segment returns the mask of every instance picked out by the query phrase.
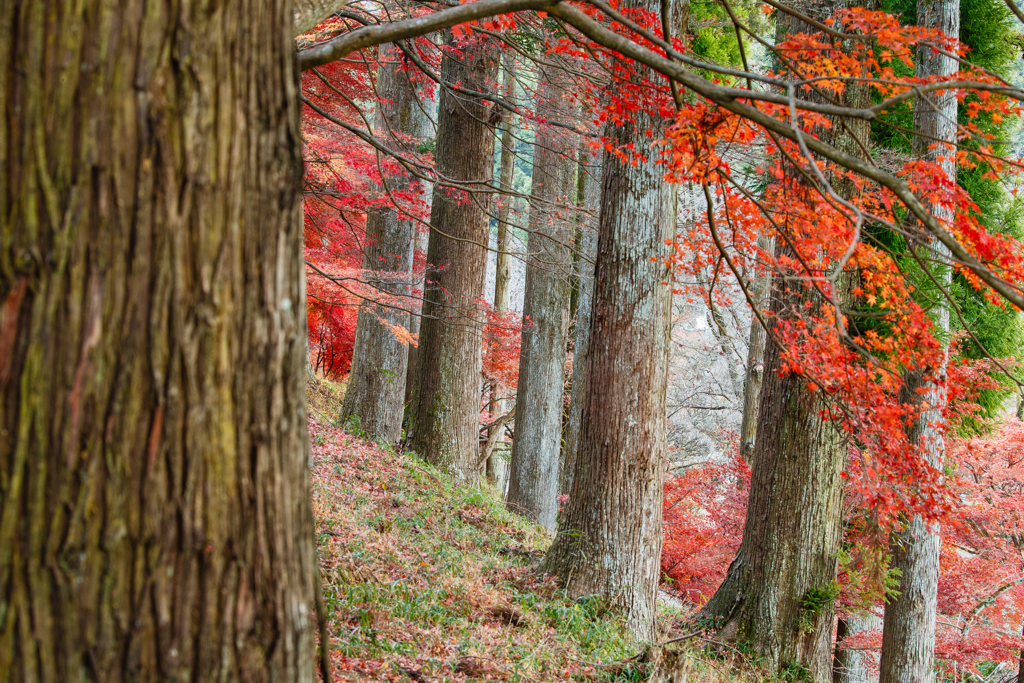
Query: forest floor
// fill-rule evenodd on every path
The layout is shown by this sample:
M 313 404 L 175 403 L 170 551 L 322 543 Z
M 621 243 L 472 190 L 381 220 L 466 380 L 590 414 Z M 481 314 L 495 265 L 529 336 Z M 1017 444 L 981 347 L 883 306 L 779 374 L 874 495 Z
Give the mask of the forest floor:
M 527 681 L 647 681 L 650 666 L 639 662 L 640 647 L 630 642 L 620 621 L 594 600 L 569 600 L 551 578 L 536 572 L 549 540 L 540 528 L 507 511 L 492 486 L 461 486 L 413 454 L 398 454 L 345 431 L 330 420 L 338 411 L 339 388 L 315 381 L 309 392 L 313 503 L 336 681 L 451 681 L 488 680 Z M 735 669 L 725 661 L 714 661 L 695 649 L 685 654 L 689 682 L 737 681 Z M 659 610 L 659 630 L 665 640 L 684 628 L 679 610 L 666 603 Z

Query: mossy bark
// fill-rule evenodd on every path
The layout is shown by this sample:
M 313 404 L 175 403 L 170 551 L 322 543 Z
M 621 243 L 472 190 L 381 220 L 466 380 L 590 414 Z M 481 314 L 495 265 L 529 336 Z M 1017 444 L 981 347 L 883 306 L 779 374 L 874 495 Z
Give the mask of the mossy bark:
M 188 2 L 16 0 L 0 4 L 0 87 L 4 126 L 0 139 L 0 600 L 0 680 L 53 681 L 145 680 L 310 681 L 314 678 L 314 562 L 305 407 L 306 336 L 301 213 L 301 141 L 291 2 Z

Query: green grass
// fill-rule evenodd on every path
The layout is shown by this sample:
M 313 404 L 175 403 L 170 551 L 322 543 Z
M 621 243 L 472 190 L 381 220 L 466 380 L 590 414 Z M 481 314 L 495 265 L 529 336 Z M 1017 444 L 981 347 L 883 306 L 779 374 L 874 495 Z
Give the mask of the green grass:
M 570 599 L 553 581 L 536 570 L 550 541 L 542 529 L 507 511 L 500 496 L 491 486 L 462 486 L 413 454 L 400 454 L 363 440 L 329 424 L 311 423 L 313 505 L 336 680 L 447 681 L 488 680 L 524 681 L 646 681 L 648 666 L 630 660 L 644 649 L 631 641 L 619 617 L 595 599 Z M 738 680 L 734 675 L 716 674 L 723 666 L 694 652 L 690 666 L 709 675 L 691 675 L 689 681 Z M 671 636 L 681 615 L 665 608 L 658 618 L 663 635 Z M 331 411 L 322 404 L 319 413 L 329 421 Z

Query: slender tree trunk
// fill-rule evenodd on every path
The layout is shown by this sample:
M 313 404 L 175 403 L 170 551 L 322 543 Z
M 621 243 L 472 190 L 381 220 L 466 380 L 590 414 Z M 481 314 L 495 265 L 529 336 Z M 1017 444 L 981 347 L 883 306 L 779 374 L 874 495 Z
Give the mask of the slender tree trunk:
M 558 505 L 559 461 L 572 262 L 569 247 L 572 237 L 574 213 L 570 209 L 575 180 L 577 140 L 564 130 L 548 125 L 540 125 L 536 137 L 532 182 L 524 305 L 524 317 L 516 408 L 516 426 L 512 449 L 507 500 L 509 509 L 537 521 L 549 532 L 554 532 Z M 572 109 L 558 103 L 569 83 L 552 70 L 539 87 L 537 117 L 543 121 L 572 118 Z
M 544 562 L 545 571 L 560 578 L 571 595 L 598 595 L 623 612 L 628 626 L 637 639 L 653 640 L 662 535 L 661 531 L 671 297 L 664 263 L 665 241 L 673 236 L 675 189 L 662 181 L 663 172 L 652 154 L 632 167 L 608 152 L 605 156 L 590 346 L 586 366 L 589 391 L 584 400 L 581 427 L 569 499 L 558 522 L 558 532 Z M 635 122 L 607 126 L 606 135 L 619 149 L 631 144 L 649 153 L 647 131 L 657 130 L 661 120 L 640 111 Z M 626 2 L 624 6 L 659 11 L 659 3 Z
M 902 532 L 894 536 L 891 546 L 892 565 L 901 571 L 898 596 L 887 602 L 884 617 L 880 683 L 928 683 L 933 679 L 940 541 L 939 525 L 928 526 L 916 514 Z M 952 144 L 956 138 L 957 100 L 955 91 L 915 98 L 913 152 L 919 157 L 938 161 L 949 179 L 955 182 L 956 170 L 951 147 L 944 145 L 935 147 L 936 140 Z M 937 382 L 924 381 L 920 371 L 908 372 L 904 401 L 923 407 L 910 436 L 914 440 L 920 440 L 926 458 L 932 467 L 941 467 L 945 449 L 942 425 L 945 402 L 945 360 Z M 948 35 L 958 37 L 960 29 L 960 0 L 917 0 L 917 24 L 924 28 L 938 28 Z M 954 74 L 959 68 L 956 60 L 934 51 L 928 46 L 918 46 L 915 76 L 924 78 Z M 935 239 L 923 248 L 938 266 L 934 275 L 948 290 L 951 278 L 948 265 L 950 257 L 948 250 Z M 948 307 L 940 302 L 932 313 L 939 334 L 948 333 L 950 328 Z M 947 221 L 953 217 L 946 206 L 930 205 L 930 209 L 938 220 Z
M 1017 678 L 1017 683 L 1024 683 L 1024 649 L 1022 649 L 1019 655 L 1018 671 Z M 1022 626 L 1022 637 L 1024 637 L 1024 626 Z
M 494 300 L 493 309 L 497 314 L 504 314 L 509 310 L 511 294 L 511 269 L 512 227 L 509 223 L 511 200 L 509 196 L 498 195 L 500 204 L 497 213 L 497 245 Z M 501 137 L 500 172 L 500 188 L 511 192 L 515 159 L 513 135 L 514 116 L 507 112 Z M 485 468 L 487 479 L 503 492 L 507 485 L 508 463 L 492 451 Z M 492 387 L 489 411 L 493 420 L 505 413 L 506 402 L 502 397 L 506 388 L 499 385 Z M 515 79 L 511 58 L 506 56 L 504 62 L 504 79 L 503 88 L 505 99 L 512 101 L 514 93 Z M 488 438 L 492 437 L 493 429 L 503 429 L 503 427 L 493 427 L 488 430 Z
M 511 203 L 511 197 L 500 197 L 500 206 L 498 210 L 497 233 L 497 243 L 494 310 L 503 313 L 509 310 L 511 294 L 511 265 L 512 227 L 509 222 Z M 512 133 L 515 119 L 511 113 L 506 113 L 505 123 L 502 129 L 500 165 L 500 186 L 505 191 L 512 191 L 515 158 L 515 151 Z M 514 94 L 515 75 L 511 59 L 506 57 L 504 63 L 504 81 L 503 88 L 506 99 L 511 100 Z
M 431 462 L 465 481 L 476 481 L 480 474 L 478 429 L 480 410 L 482 358 L 482 317 L 478 300 L 484 289 L 489 224 L 486 209 L 490 193 L 476 183 L 490 179 L 493 165 L 494 139 L 490 108 L 483 99 L 443 90 L 440 101 L 435 163 L 439 174 L 446 179 L 475 183 L 465 191 L 439 186 L 434 190 L 427 260 L 427 276 L 420 336 L 418 396 L 414 397 L 413 448 Z M 464 49 L 461 55 L 446 55 L 442 62 L 442 79 L 470 91 L 487 91 L 493 87 L 498 62 L 493 44 L 486 42 Z
M 361 429 L 373 440 L 385 443 L 396 443 L 401 435 L 409 345 L 395 335 L 395 328 L 408 329 L 410 324 L 411 282 L 416 230 L 415 221 L 391 206 L 368 210 L 363 262 L 363 277 L 380 293 L 381 303 L 365 302 L 360 305 L 352 359 L 352 366 L 342 410 L 342 418 L 357 417 Z M 375 120 L 375 135 L 389 148 L 399 152 L 414 151 L 415 145 L 429 133 L 430 121 L 419 101 L 416 89 L 397 54 L 391 54 L 392 60 L 382 63 L 377 74 L 378 105 Z M 399 196 L 410 188 L 410 178 L 400 175 L 385 178 L 381 190 Z
M 313 681 L 315 556 L 310 505 L 305 400 L 306 328 L 301 206 L 302 162 L 291 3 L 176 3 L 16 0 L 0 4 L 0 88 L 4 130 L 0 137 L 0 548 L 0 681 Z
M 580 144 L 578 178 L 578 202 L 581 207 L 577 265 L 578 279 L 578 299 L 574 341 L 574 353 L 570 403 L 562 445 L 559 491 L 567 495 L 571 487 L 579 438 L 584 401 L 588 395 L 587 370 L 592 314 L 594 283 L 594 261 L 596 257 L 598 236 L 597 214 L 600 210 L 601 196 L 601 171 L 600 158 L 595 159 L 589 150 L 589 146 L 585 141 Z
M 839 620 L 834 662 L 833 683 L 875 683 L 878 679 L 879 653 L 875 651 L 863 651 L 844 649 L 843 643 L 845 639 L 865 631 L 876 630 L 882 626 L 882 617 L 871 613 L 853 615 Z
M 819 392 L 810 390 L 803 378 L 792 374 L 780 375 L 782 359 L 779 347 L 769 338 L 765 344 L 764 365 L 753 456 L 751 488 L 742 544 L 723 583 L 701 613 L 723 620 L 723 636 L 748 642 L 763 655 L 772 671 L 801 670 L 816 683 L 832 679 L 832 637 L 835 620 L 833 590 L 842 525 L 844 442 L 832 423 L 820 417 L 827 406 Z M 813 294 L 791 289 L 785 280 L 775 280 L 770 291 L 772 319 L 791 314 L 808 303 L 822 305 Z M 849 121 L 818 133 L 850 154 L 862 155 L 871 130 L 865 123 Z M 870 104 L 870 90 L 864 86 L 851 86 L 842 97 L 850 107 Z M 809 30 L 806 24 L 790 17 L 780 17 L 778 29 L 781 36 Z M 853 190 L 840 180 L 832 184 L 842 194 Z M 854 280 L 849 276 L 841 287 L 850 288 Z
M 764 356 L 766 340 L 765 330 L 756 316 L 752 315 L 748 341 L 748 351 L 743 388 L 743 404 L 740 434 L 740 455 L 746 463 L 752 463 L 756 438 L 759 401 L 764 374 Z M 770 270 L 755 279 L 752 293 L 755 304 L 759 309 L 765 304 L 771 289 L 772 278 Z M 760 248 L 769 252 L 774 246 L 769 238 L 761 237 L 758 241 Z
M 411 405 L 419 375 L 418 371 L 419 345 L 408 345 L 408 357 L 406 375 L 404 400 L 406 411 L 405 420 L 411 422 Z M 410 333 L 419 337 L 421 327 L 423 299 L 421 293 L 415 296 L 412 302 L 412 310 L 409 327 Z M 416 263 L 416 251 L 425 255 L 427 251 L 429 235 L 427 231 L 423 229 L 421 224 L 416 230 L 415 245 L 413 259 Z

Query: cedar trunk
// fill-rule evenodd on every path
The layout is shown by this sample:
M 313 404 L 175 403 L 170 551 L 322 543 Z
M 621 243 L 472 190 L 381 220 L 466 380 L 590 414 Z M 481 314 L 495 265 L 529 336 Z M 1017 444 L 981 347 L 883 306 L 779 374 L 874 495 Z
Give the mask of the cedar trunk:
M 722 620 L 723 636 L 749 642 L 766 658 L 770 668 L 777 671 L 793 666 L 805 668 L 816 682 L 831 678 L 831 640 L 834 611 L 831 601 L 811 611 L 800 603 L 814 589 L 828 589 L 835 578 L 837 553 L 841 537 L 842 465 L 837 430 L 818 416 L 824 406 L 818 393 L 809 390 L 802 378 L 791 374 L 779 375 L 782 360 L 779 346 L 769 339 L 767 343 L 750 493 L 742 543 L 724 582 L 702 611 L 705 615 Z M 776 285 L 772 301 L 772 314 L 780 314 L 789 307 L 802 305 L 802 297 Z
M 563 396 L 570 295 L 572 222 L 569 200 L 575 187 L 576 141 L 563 130 L 550 125 L 540 125 L 536 136 L 530 207 L 522 338 L 516 406 L 516 426 L 511 457 L 507 503 L 509 509 L 538 522 L 549 532 L 554 532 L 556 523 Z M 570 118 L 572 108 L 556 105 L 567 83 L 553 70 L 539 86 L 537 116 L 542 121 Z
M 310 503 L 305 401 L 306 336 L 301 207 L 302 162 L 291 3 L 169 3 L 44 0 L 0 4 L 0 86 L 4 130 L 0 138 L 0 476 L 0 680 L 53 681 L 146 680 L 313 681 L 314 673 L 313 605 L 316 569 Z
M 656 130 L 660 121 L 641 111 L 634 122 L 608 126 L 605 134 L 617 148 L 632 144 L 649 155 L 632 167 L 610 153 L 605 154 L 590 343 L 586 366 L 588 391 L 584 399 L 579 439 L 569 497 L 558 523 L 558 532 L 545 560 L 545 571 L 560 578 L 571 595 L 598 595 L 623 612 L 630 631 L 640 640 L 653 640 L 662 537 L 663 470 L 666 445 L 665 405 L 669 354 L 671 291 L 664 283 L 668 278 L 665 240 L 673 237 L 675 189 L 662 182 L 663 171 L 650 152 L 645 131 Z M 657 11 L 657 4 L 645 8 Z
M 440 100 L 435 162 L 439 177 L 465 184 L 459 190 L 437 183 L 433 196 L 422 323 L 420 335 L 418 395 L 414 396 L 413 448 L 429 461 L 465 481 L 477 481 L 480 476 L 478 425 L 480 413 L 482 359 L 482 310 L 478 302 L 484 290 L 489 223 L 486 208 L 491 193 L 482 183 L 490 181 L 493 163 L 494 135 L 488 103 L 481 98 L 444 88 Z M 444 57 L 441 71 L 443 80 L 469 91 L 486 92 L 492 88 L 498 65 L 494 44 L 485 41 Z
M 756 316 L 752 314 L 748 342 L 748 351 L 743 388 L 743 403 L 740 433 L 740 455 L 745 462 L 752 463 L 756 438 L 759 403 L 764 375 L 764 357 L 766 341 L 766 331 Z M 772 282 L 771 271 L 766 269 L 765 273 L 756 276 L 751 293 L 756 307 L 760 310 L 768 299 Z M 760 237 L 758 241 L 759 247 L 767 253 L 774 247 L 771 238 Z
M 587 377 L 587 361 L 591 328 L 594 284 L 594 263 L 596 256 L 598 232 L 597 219 L 601 201 L 601 173 L 600 156 L 595 160 L 586 141 L 580 143 L 578 172 L 579 230 L 578 257 L 576 262 L 578 277 L 578 291 L 570 403 L 563 439 L 560 470 L 560 493 L 568 494 L 571 487 L 579 438 L 583 407 L 588 392 Z
M 832 636 L 836 617 L 832 595 L 842 532 L 843 471 L 846 445 L 834 425 L 822 417 L 829 406 L 820 393 L 809 388 L 805 379 L 793 374 L 780 375 L 783 365 L 780 347 L 769 337 L 766 341 L 753 453 L 751 487 L 742 543 L 724 581 L 701 613 L 720 620 L 724 636 L 750 643 L 774 672 L 801 672 L 817 683 L 832 680 Z M 871 130 L 865 122 L 849 121 L 818 132 L 819 136 L 852 155 L 863 155 Z M 811 293 L 791 288 L 784 277 L 770 283 L 772 318 L 791 315 L 807 303 L 820 306 L 822 302 Z M 841 102 L 856 108 L 870 104 L 870 90 L 864 85 L 847 87 Z M 811 30 L 806 24 L 791 17 L 779 17 L 779 36 Z M 840 300 L 848 305 L 856 276 L 850 274 L 840 284 Z M 849 182 L 833 178 L 833 188 L 842 195 L 853 191 Z
M 410 325 L 411 283 L 416 231 L 414 220 L 392 205 L 368 210 L 363 262 L 363 278 L 379 292 L 380 304 L 368 301 L 361 304 L 358 316 L 351 371 L 342 409 L 342 418 L 356 417 L 360 427 L 371 439 L 384 443 L 396 443 L 401 435 L 409 345 L 395 335 L 396 328 L 408 330 Z M 396 53 L 378 69 L 377 90 L 380 97 L 375 120 L 375 134 L 387 147 L 401 153 L 414 152 L 418 142 L 429 134 L 430 121 L 406 70 Z M 381 191 L 396 197 L 408 192 L 410 184 L 408 175 L 385 177 Z
M 880 676 L 881 683 L 927 683 L 933 679 L 940 541 L 938 524 L 928 526 L 915 514 L 902 532 L 894 536 L 891 546 L 892 566 L 901 570 L 899 594 L 885 605 Z M 956 140 L 957 100 L 954 90 L 915 99 L 913 150 L 916 156 L 939 161 L 948 178 L 955 181 L 956 170 L 951 148 L 946 145 L 935 145 L 936 141 L 952 143 Z M 942 413 L 946 400 L 943 366 L 938 373 L 939 382 L 924 381 L 921 371 L 913 370 L 908 374 L 904 400 L 922 407 L 910 436 L 921 443 L 926 458 L 932 467 L 941 467 L 944 454 Z M 958 37 L 960 28 L 959 0 L 918 0 L 917 19 L 920 27 L 940 29 L 948 35 Z M 956 60 L 934 51 L 928 46 L 918 46 L 915 76 L 924 78 L 954 74 L 959 68 Z M 936 239 L 921 246 L 932 253 L 924 255 L 938 264 L 949 263 L 950 254 Z M 933 321 L 940 335 L 950 331 L 949 310 L 941 301 L 933 312 Z M 950 282 L 949 268 L 939 264 L 934 275 L 948 292 Z M 930 209 L 939 221 L 947 222 L 953 217 L 947 206 L 931 205 Z

